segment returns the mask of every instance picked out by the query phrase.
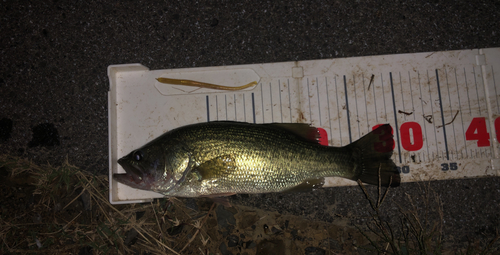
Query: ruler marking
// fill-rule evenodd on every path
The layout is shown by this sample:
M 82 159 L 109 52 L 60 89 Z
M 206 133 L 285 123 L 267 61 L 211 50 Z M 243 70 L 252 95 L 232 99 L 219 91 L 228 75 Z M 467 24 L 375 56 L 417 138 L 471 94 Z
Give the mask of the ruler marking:
M 400 82 L 399 84 L 401 89 L 401 93 L 403 112 L 406 112 L 405 107 L 405 102 L 404 98 L 403 91 L 402 81 L 401 72 L 399 72 L 399 78 Z M 407 115 L 408 114 L 403 114 L 404 119 L 406 122 Z
M 292 110 L 291 99 L 290 86 L 289 79 L 287 79 L 288 89 L 289 98 L 287 99 L 289 99 L 289 103 L 290 117 L 290 122 L 293 122 L 292 117 Z
M 281 85 L 280 80 L 278 80 L 279 88 L 279 93 L 280 107 L 281 123 L 283 123 L 283 114 L 282 105 L 281 90 Z
M 427 78 L 428 90 L 430 98 L 429 105 L 430 103 L 431 109 L 431 113 L 433 116 L 434 112 L 433 107 L 433 102 L 431 89 L 431 85 L 430 78 L 428 70 L 427 71 Z M 436 152 L 440 151 L 439 150 L 437 140 L 437 133 L 436 131 L 435 118 L 432 126 L 434 130 L 435 140 L 433 141 L 436 141 Z M 433 152 L 433 160 L 435 159 L 434 154 Z
M 271 82 L 269 83 L 270 93 L 270 99 L 271 105 L 270 103 L 271 117 L 271 122 L 274 122 L 274 112 L 273 105 L 272 90 Z
M 261 95 L 262 111 L 262 115 L 263 123 L 265 123 L 265 118 L 264 114 L 265 112 L 264 105 L 263 90 L 262 83 L 260 83 L 261 87 Z
M 448 96 L 450 107 L 450 112 L 453 114 L 452 104 L 451 97 L 449 82 L 448 77 L 447 69 L 445 69 L 446 83 L 447 88 L 448 92 Z M 455 148 L 455 152 L 459 152 L 458 151 L 456 136 L 455 127 L 455 123 L 456 122 L 452 121 L 453 138 L 454 140 Z M 451 151 L 452 153 L 452 159 L 453 157 L 453 151 Z M 457 157 L 456 157 L 457 160 L 459 158 Z M 458 156 L 458 154 L 456 155 Z
M 256 123 L 255 107 L 255 105 L 254 92 L 253 94 L 253 91 L 251 95 L 252 97 L 252 107 L 253 119 L 253 123 Z
M 415 120 L 416 120 L 415 107 L 414 108 L 413 94 L 411 82 L 411 78 L 410 71 L 408 71 L 409 84 L 410 90 L 410 95 L 412 106 L 412 110 L 414 114 L 412 114 L 414 119 Z
M 311 99 L 310 92 L 309 80 L 307 77 L 307 82 L 308 98 L 309 111 L 310 113 L 309 122 L 312 123 L 312 113 L 311 106 L 310 97 Z
M 458 85 L 458 81 L 457 72 L 456 68 L 454 69 L 455 73 L 455 81 L 456 79 L 457 92 L 459 104 L 459 109 L 461 117 L 462 128 L 462 130 L 464 126 L 463 119 L 463 111 L 461 107 L 462 106 L 460 98 L 460 94 Z M 468 157 L 467 144 L 465 137 L 465 132 L 461 132 L 463 133 L 464 140 L 464 144 L 466 155 L 466 157 Z M 463 150 L 461 150 L 461 155 L 463 159 Z
M 375 92 L 376 87 L 374 83 L 373 85 L 373 89 L 372 91 L 374 103 L 375 112 L 376 120 L 376 124 L 379 124 L 378 118 L 378 114 L 376 101 Z
M 360 128 L 359 114 L 357 100 L 356 84 L 355 81 L 355 76 L 353 73 L 353 83 L 355 98 L 354 96 L 355 101 L 356 111 L 356 120 L 358 124 L 358 137 L 361 137 Z
M 469 107 L 469 116 L 472 116 L 471 109 L 470 101 L 469 90 L 467 82 L 467 77 L 465 67 L 464 68 L 464 76 L 467 94 L 468 101 Z
M 237 115 L 236 100 L 236 96 L 237 95 L 233 94 L 233 103 L 235 112 L 234 116 L 234 120 L 237 121 Z
M 209 97 L 207 94 L 206 99 L 207 115 L 207 122 L 211 121 L 210 120 L 209 104 Z
M 368 111 L 366 95 L 366 89 L 365 82 L 364 73 L 362 74 L 363 76 L 363 86 L 364 90 L 365 106 L 365 110 L 367 126 L 367 132 L 369 133 L 370 130 L 369 129 L 370 125 L 369 124 Z
M 385 119 L 388 123 L 388 120 L 386 106 L 385 93 L 383 83 L 383 75 L 381 72 L 381 80 L 382 94 L 383 96 L 384 108 Z
M 218 97 L 216 94 L 216 118 L 217 122 L 219 119 L 218 112 L 219 114 L 218 109 Z
M 226 116 L 225 120 L 229 119 L 228 118 L 228 114 L 227 116 L 228 113 L 227 106 L 227 96 L 225 93 L 224 97 L 225 95 L 225 110 Z
M 340 115 L 339 105 L 338 94 L 337 86 L 336 75 L 334 78 L 335 82 L 335 86 L 337 106 L 337 112 L 338 112 L 337 116 L 339 128 L 339 134 L 340 144 L 342 147 L 342 137 Z
M 481 110 L 480 103 L 481 101 L 479 99 L 479 95 L 477 82 L 476 77 L 475 67 L 473 65 L 473 71 L 474 81 L 476 89 L 476 93 L 477 101 L 479 103 L 477 103 L 479 111 L 479 115 L 481 115 Z
M 495 96 L 497 103 L 496 102 L 497 106 L 497 113 L 500 113 L 500 105 L 498 100 L 499 94 L 498 95 L 495 79 L 495 75 L 493 67 L 493 66 L 492 64 L 491 69 L 493 82 L 494 86 L 493 85 L 495 92 Z
M 349 137 L 349 143 L 352 143 L 352 139 L 351 128 L 350 119 L 349 106 L 348 99 L 347 86 L 346 77 L 345 75 L 343 76 L 344 80 L 345 97 L 346 103 L 347 121 L 348 125 Z
M 244 121 L 247 122 L 246 117 L 246 107 L 245 98 L 245 94 L 243 94 L 243 101 L 244 115 Z
M 397 113 L 395 101 L 394 87 L 393 83 L 392 72 L 389 72 L 391 88 L 392 100 L 394 113 L 395 125 L 396 134 L 398 149 L 399 162 L 402 163 L 402 158 L 400 144 L 399 129 L 397 119 Z
M 328 107 L 328 116 L 330 132 L 330 136 L 331 138 L 333 134 L 332 131 L 331 119 L 330 106 L 329 94 L 328 91 L 329 91 L 327 77 L 325 76 L 326 91 Z
M 423 101 L 424 101 L 422 97 L 423 97 L 421 86 L 420 78 L 420 74 L 419 71 L 417 72 L 419 87 L 420 93 L 420 97 L 422 113 L 424 130 L 425 133 L 425 137 L 429 137 L 428 136 L 426 125 L 425 112 L 423 105 Z M 428 139 L 425 139 L 427 154 L 428 159 L 430 158 L 429 147 L 428 143 Z M 423 156 L 425 162 L 425 153 Z
M 321 115 L 321 102 L 319 98 L 319 86 L 318 77 L 316 77 L 316 93 L 318 97 L 318 109 L 319 121 L 319 125 L 322 126 L 323 126 Z
M 446 127 L 443 110 L 443 104 L 441 94 L 439 78 L 439 74 L 438 69 L 435 70 L 436 74 L 436 85 L 437 85 L 439 101 L 441 114 L 444 140 L 446 155 L 446 159 L 449 160 L 449 153 L 448 148 L 446 131 Z

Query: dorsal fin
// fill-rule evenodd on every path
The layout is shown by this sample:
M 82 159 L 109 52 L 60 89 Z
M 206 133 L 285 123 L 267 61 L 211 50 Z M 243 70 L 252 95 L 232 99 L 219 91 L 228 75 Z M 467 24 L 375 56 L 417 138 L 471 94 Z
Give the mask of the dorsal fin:
M 319 133 L 317 129 L 318 128 L 313 127 L 308 124 L 304 123 L 272 123 L 270 124 L 266 124 L 274 127 L 286 130 L 295 134 L 303 138 L 308 141 L 318 143 Z

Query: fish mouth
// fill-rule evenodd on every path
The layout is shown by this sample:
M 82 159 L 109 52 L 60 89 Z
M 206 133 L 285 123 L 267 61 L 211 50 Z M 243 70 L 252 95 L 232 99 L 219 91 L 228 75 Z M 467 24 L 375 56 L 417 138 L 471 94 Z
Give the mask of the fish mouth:
M 126 159 L 122 158 L 118 160 L 118 162 L 126 172 L 125 174 L 113 174 L 114 179 L 119 182 L 134 188 L 145 190 L 151 190 L 151 176 L 144 173 L 144 171 L 137 166 L 130 164 Z

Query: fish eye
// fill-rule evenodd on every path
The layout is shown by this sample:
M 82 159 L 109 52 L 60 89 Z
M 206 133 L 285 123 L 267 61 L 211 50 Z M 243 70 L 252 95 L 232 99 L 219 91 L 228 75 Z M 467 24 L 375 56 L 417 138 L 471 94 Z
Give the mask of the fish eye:
M 135 161 L 141 161 L 143 157 L 143 155 L 141 151 L 135 151 L 132 156 Z

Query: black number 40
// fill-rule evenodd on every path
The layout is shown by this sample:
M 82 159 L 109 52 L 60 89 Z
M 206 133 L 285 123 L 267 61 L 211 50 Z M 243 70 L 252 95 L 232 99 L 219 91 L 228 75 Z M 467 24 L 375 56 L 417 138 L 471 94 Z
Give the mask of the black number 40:
M 441 164 L 441 169 L 442 171 L 453 170 L 457 170 L 458 168 L 458 167 L 457 163 L 453 162 L 451 163 L 445 163 Z

